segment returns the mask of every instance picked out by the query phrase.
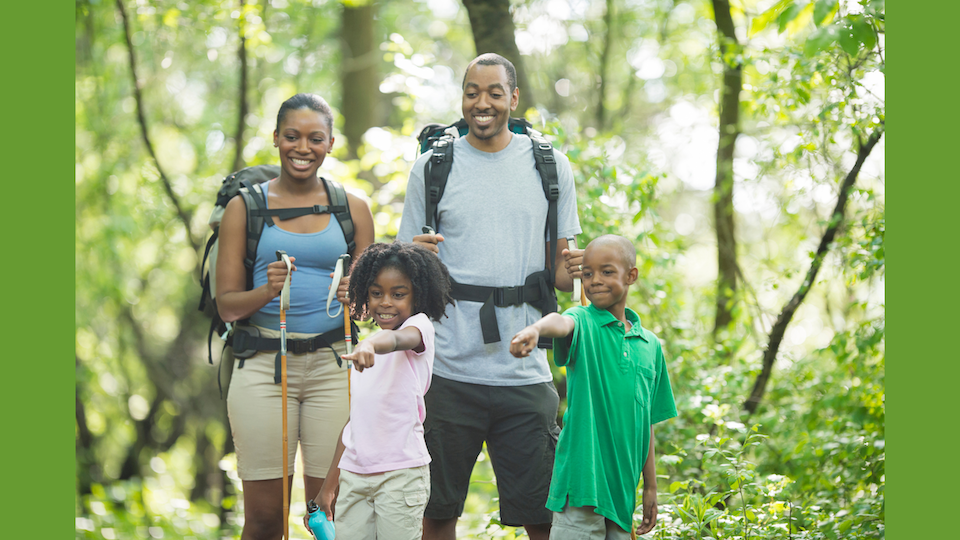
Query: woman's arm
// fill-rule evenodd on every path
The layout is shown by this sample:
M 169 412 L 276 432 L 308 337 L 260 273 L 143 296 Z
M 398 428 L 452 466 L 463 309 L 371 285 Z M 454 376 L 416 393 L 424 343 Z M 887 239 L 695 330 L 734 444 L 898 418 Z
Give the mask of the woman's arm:
M 231 322 L 247 318 L 259 310 L 279 295 L 285 280 L 287 270 L 284 262 L 276 261 L 269 264 L 267 270 L 267 283 L 250 291 L 246 290 L 246 269 L 243 263 L 246 253 L 246 209 L 242 197 L 236 196 L 227 204 L 219 230 L 218 253 L 216 272 L 217 284 L 216 298 L 218 313 L 225 322 Z

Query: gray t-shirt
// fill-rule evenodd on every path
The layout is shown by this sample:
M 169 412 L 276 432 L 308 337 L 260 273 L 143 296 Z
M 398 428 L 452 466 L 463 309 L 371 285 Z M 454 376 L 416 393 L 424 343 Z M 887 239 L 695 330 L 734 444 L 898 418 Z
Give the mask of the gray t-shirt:
M 543 269 L 546 258 L 546 229 L 548 205 L 536 167 L 529 136 L 514 134 L 510 144 L 500 152 L 490 153 L 477 150 L 463 137 L 455 141 L 453 165 L 439 207 L 439 231 L 445 239 L 439 245 L 439 257 L 448 267 L 451 277 L 459 283 L 495 287 L 522 285 L 529 274 Z M 435 375 L 456 381 L 493 386 L 518 386 L 553 381 L 544 350 L 538 348 L 528 358 L 518 359 L 509 354 L 509 342 L 517 332 L 541 318 L 541 312 L 529 304 L 495 308 L 501 341 L 484 345 L 478 316 L 481 302 L 457 301 L 455 306 L 447 306 L 447 318 L 436 324 Z M 410 172 L 398 240 L 410 242 L 425 223 L 423 166 L 433 153 L 428 151 L 417 160 Z M 560 192 L 558 203 L 558 233 L 560 238 L 580 233 L 573 176 L 568 159 L 560 151 L 555 151 Z

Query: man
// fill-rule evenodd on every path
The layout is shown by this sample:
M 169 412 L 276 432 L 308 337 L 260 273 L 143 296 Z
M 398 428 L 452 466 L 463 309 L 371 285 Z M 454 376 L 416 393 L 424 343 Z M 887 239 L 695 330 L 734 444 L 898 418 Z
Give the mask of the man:
M 500 497 L 500 521 L 509 526 L 524 526 L 531 539 L 548 539 L 552 514 L 545 506 L 559 428 L 556 424 L 558 398 L 544 350 L 537 350 L 527 359 L 515 359 L 509 352 L 509 338 L 542 315 L 532 304 L 497 305 L 494 316 L 501 340 L 490 342 L 480 328 L 482 300 L 467 300 L 461 295 L 448 317 L 437 324 L 434 379 L 426 396 L 425 440 L 431 456 L 431 492 L 424 519 L 424 540 L 453 540 L 467 493 L 471 471 L 485 441 L 493 465 Z M 549 243 L 544 234 L 548 207 L 529 137 L 508 130 L 509 113 L 517 108 L 519 96 L 514 65 L 497 54 L 483 54 L 469 63 L 463 80 L 462 111 L 470 132 L 453 144 L 453 164 L 437 212 L 437 233 L 421 234 L 425 216 L 424 166 L 433 154 L 427 151 L 412 167 L 398 239 L 416 242 L 436 252 L 448 268 L 456 290 L 523 286 L 528 276 L 549 267 Z M 574 278 L 580 276 L 581 250 L 568 251 L 565 237 L 580 234 L 573 177 L 567 157 L 557 151 L 555 155 L 559 188 L 557 207 L 558 238 L 554 277 L 556 289 L 571 292 Z

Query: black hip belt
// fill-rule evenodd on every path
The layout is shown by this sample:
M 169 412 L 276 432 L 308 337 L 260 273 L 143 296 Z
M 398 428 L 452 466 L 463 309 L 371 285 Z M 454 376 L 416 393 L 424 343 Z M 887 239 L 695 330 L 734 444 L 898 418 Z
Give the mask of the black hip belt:
M 280 384 L 280 338 L 268 338 L 260 336 L 259 328 L 252 326 L 237 326 L 227 339 L 227 345 L 232 347 L 235 358 L 241 360 L 237 368 L 243 368 L 245 360 L 251 357 L 259 351 L 277 351 L 275 362 L 275 383 Z M 316 351 L 322 348 L 329 348 L 334 354 L 338 366 L 342 367 L 342 361 L 333 344 L 344 340 L 344 331 L 341 327 L 313 337 L 305 339 L 286 339 L 286 348 L 288 353 L 297 354 L 303 354 Z M 351 320 L 352 330 L 351 334 L 353 343 L 357 343 L 358 330 Z
M 498 287 L 463 284 L 451 279 L 451 296 L 455 299 L 483 303 L 479 313 L 484 345 L 501 341 L 494 307 L 519 306 L 526 303 L 538 308 L 543 315 L 557 311 L 557 303 L 549 270 L 545 269 L 529 275 L 523 285 L 508 287 Z M 550 348 L 553 341 L 543 338 L 537 345 L 542 348 Z

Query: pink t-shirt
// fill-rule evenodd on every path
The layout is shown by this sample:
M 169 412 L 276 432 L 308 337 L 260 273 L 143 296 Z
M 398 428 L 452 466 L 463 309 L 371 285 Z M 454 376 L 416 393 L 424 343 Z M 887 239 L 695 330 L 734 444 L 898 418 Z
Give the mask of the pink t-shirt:
M 406 350 L 376 356 L 374 366 L 361 372 L 351 369 L 351 398 L 350 419 L 343 432 L 344 451 L 339 464 L 339 468 L 358 474 L 372 474 L 427 465 L 431 460 L 424 441 L 423 427 L 426 411 L 423 397 L 430 385 L 434 360 L 434 326 L 425 314 L 419 313 L 408 318 L 399 328 L 413 326 L 419 329 L 425 349 L 422 353 Z

